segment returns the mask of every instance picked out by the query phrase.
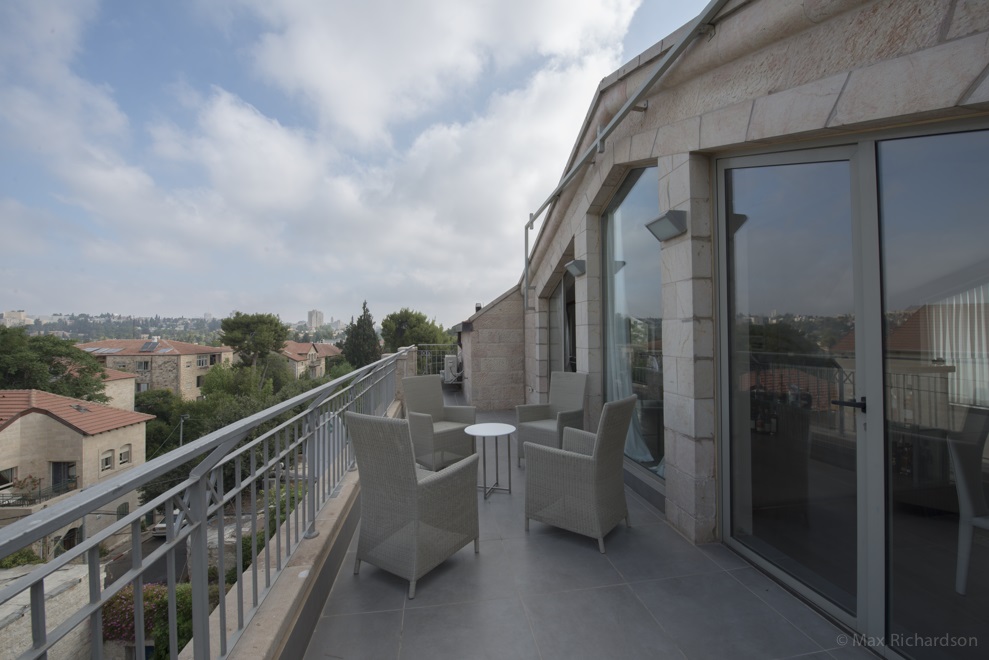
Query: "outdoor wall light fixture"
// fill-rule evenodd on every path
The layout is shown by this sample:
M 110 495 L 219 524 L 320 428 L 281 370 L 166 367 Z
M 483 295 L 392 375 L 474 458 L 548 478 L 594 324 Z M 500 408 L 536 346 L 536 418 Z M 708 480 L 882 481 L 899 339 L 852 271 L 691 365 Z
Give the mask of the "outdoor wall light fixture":
M 654 235 L 657 240 L 662 241 L 668 240 L 686 232 L 686 219 L 687 215 L 686 211 L 680 210 L 669 210 L 654 220 L 646 224 L 646 228 Z
M 565 264 L 565 268 L 574 278 L 584 275 L 586 272 L 586 264 L 585 260 L 574 260 Z

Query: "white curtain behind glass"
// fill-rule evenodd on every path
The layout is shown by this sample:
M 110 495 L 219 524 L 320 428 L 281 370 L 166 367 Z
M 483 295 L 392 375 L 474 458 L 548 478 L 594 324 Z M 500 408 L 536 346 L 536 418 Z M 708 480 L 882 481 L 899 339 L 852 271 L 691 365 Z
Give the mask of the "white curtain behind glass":
M 634 394 L 632 372 L 632 339 L 630 335 L 631 320 L 628 311 L 625 281 L 625 274 L 619 265 L 625 265 L 624 247 L 620 238 L 622 234 L 622 214 L 620 209 L 610 217 L 610 241 L 613 259 L 605 259 L 608 272 L 608 279 L 613 283 L 607 321 L 607 335 L 610 339 L 607 343 L 608 354 L 606 362 L 609 372 L 606 381 L 608 388 L 607 396 L 609 401 L 615 401 Z M 641 463 L 654 461 L 643 439 L 639 415 L 634 415 L 626 438 L 625 453 L 631 459 Z
M 954 372 L 949 375 L 949 400 L 955 404 L 989 407 L 989 334 L 987 330 L 989 283 L 985 283 L 931 305 L 931 344 L 935 358 L 943 358 L 946 365 L 955 367 Z

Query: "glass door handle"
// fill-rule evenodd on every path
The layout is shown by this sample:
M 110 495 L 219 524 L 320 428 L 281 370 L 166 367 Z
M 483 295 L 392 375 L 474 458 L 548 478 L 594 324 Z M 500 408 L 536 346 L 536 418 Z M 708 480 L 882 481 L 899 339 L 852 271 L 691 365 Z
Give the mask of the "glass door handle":
M 866 397 L 862 396 L 859 401 L 851 400 L 831 400 L 831 404 L 835 405 L 860 409 L 863 413 L 866 412 Z

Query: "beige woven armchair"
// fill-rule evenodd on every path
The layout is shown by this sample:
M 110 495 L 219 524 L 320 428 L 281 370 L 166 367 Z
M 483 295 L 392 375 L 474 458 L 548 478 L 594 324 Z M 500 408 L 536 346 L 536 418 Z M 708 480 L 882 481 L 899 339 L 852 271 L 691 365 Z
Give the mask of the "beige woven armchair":
M 417 580 L 472 541 L 477 554 L 479 537 L 477 491 L 477 456 L 473 455 L 439 472 L 431 472 L 416 466 L 407 421 L 346 412 L 345 421 L 355 452 L 360 477 L 361 497 L 361 520 L 354 574 L 358 574 L 361 562 L 365 561 L 409 581 L 408 598 L 414 598 Z
M 562 449 L 529 444 L 526 474 L 525 528 L 528 532 L 530 519 L 598 539 L 600 553 L 605 553 L 604 538 L 623 517 L 629 523 L 623 476 L 623 460 L 625 440 L 637 398 L 632 397 L 605 404 L 596 434 L 572 428 L 565 429 Z
M 463 432 L 466 427 L 475 423 L 477 409 L 472 406 L 444 406 L 440 375 L 405 377 L 402 381 L 404 391 L 406 416 L 409 422 L 417 462 L 429 470 L 438 470 L 475 453 L 475 440 Z
M 544 404 L 527 404 L 516 406 L 518 450 L 518 466 L 525 455 L 525 442 L 560 448 L 565 427 L 583 429 L 584 403 L 587 377 L 587 373 L 571 372 L 552 372 L 550 380 L 549 402 Z

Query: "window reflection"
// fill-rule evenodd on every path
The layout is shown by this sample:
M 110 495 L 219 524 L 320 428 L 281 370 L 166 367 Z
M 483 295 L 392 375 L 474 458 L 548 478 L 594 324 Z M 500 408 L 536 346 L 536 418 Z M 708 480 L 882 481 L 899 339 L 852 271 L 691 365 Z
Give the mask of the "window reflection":
M 664 440 L 662 350 L 661 245 L 644 226 L 659 215 L 657 168 L 634 170 L 626 179 L 604 217 L 604 264 L 606 308 L 605 332 L 606 352 L 606 395 L 608 400 L 616 400 L 634 394 L 638 397 L 635 416 L 628 432 L 625 455 L 659 475 L 664 476 Z
M 852 613 L 856 605 L 856 444 L 854 416 L 831 404 L 832 400 L 854 397 L 854 354 L 842 345 L 854 329 L 854 291 L 852 281 L 852 216 L 849 162 L 833 161 L 730 169 L 725 173 L 728 209 L 731 410 L 732 528 L 734 537 Z
M 989 168 L 989 131 L 884 141 L 878 148 L 883 263 L 885 407 L 889 494 L 890 632 L 929 636 L 950 634 L 985 639 L 989 634 L 989 617 L 983 605 L 989 597 L 989 531 L 978 525 L 978 516 L 989 514 L 986 502 L 986 441 L 989 430 L 989 264 L 986 247 L 989 242 L 989 190 L 986 185 Z M 941 650 L 916 647 L 897 650 L 917 658 L 940 657 Z M 984 649 L 952 649 L 953 657 L 983 657 Z

